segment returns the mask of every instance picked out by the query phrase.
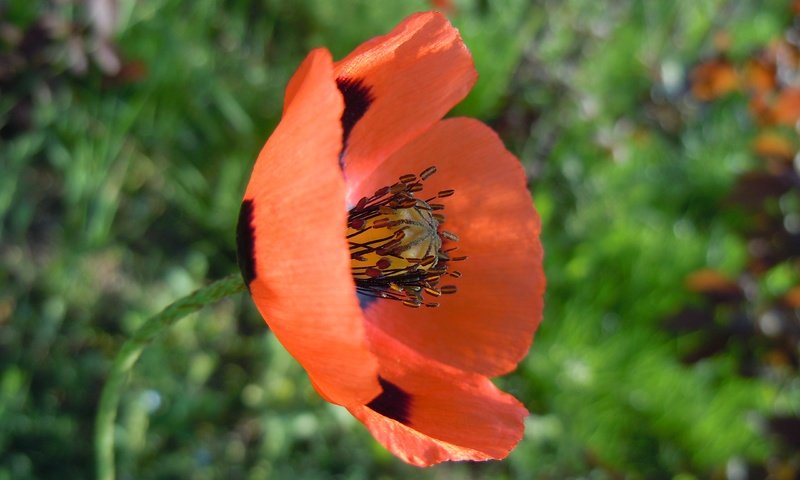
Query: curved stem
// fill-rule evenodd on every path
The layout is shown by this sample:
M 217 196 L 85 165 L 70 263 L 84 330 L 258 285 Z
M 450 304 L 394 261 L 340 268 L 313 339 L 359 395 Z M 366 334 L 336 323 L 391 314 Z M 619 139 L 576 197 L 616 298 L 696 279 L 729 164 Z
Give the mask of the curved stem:
M 185 316 L 223 298 L 245 290 L 240 274 L 236 274 L 221 279 L 171 304 L 159 313 L 149 318 L 122 346 L 115 358 L 106 383 L 103 387 L 95 420 L 95 458 L 98 480 L 113 480 L 115 476 L 114 455 L 114 426 L 121 394 L 129 373 L 145 347 L 160 334 Z

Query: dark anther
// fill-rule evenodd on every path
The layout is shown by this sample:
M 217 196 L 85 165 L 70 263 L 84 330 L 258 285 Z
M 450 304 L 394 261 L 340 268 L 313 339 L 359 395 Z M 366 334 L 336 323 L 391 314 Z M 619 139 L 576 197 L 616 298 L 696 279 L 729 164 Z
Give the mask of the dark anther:
M 456 249 L 450 245 L 446 251 L 442 248 L 445 243 L 459 241 L 456 234 L 439 229 L 444 217 L 438 213 L 446 207 L 442 204 L 432 204 L 416 197 L 415 193 L 423 190 L 423 181 L 436 172 L 436 167 L 429 167 L 418 175 L 408 174 L 402 175 L 397 183 L 378 189 L 373 196 L 361 198 L 349 212 L 347 238 L 350 245 L 351 266 L 358 293 L 362 296 L 400 301 L 404 305 L 414 308 L 439 306 L 434 302 L 426 302 L 423 295 L 438 297 L 445 293 L 454 293 L 453 285 L 443 289 L 438 285 L 441 278 L 449 274 L 456 279 L 461 274 L 448 272 L 448 263 L 452 260 L 446 252 Z M 444 196 L 452 195 L 452 190 L 443 190 Z
M 381 258 L 376 264 L 377 268 L 381 270 L 387 269 L 391 264 L 390 260 L 386 258 Z
M 406 174 L 399 177 L 400 182 L 407 184 L 412 183 L 416 180 L 416 175 L 412 174 Z
M 432 166 L 427 168 L 420 173 L 420 177 L 422 180 L 426 180 L 434 174 L 435 174 L 437 170 L 435 166 Z

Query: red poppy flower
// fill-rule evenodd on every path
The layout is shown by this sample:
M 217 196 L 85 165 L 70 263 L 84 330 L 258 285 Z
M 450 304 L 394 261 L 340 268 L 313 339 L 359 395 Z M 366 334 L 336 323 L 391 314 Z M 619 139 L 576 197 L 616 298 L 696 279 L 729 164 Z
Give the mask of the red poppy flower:
M 526 409 L 514 398 L 496 388 L 488 378 L 510 372 L 526 354 L 541 318 L 544 286 L 538 218 L 527 189 L 523 168 L 490 128 L 470 118 L 442 119 L 446 112 L 467 94 L 477 77 L 470 54 L 456 31 L 442 15 L 430 12 L 410 16 L 387 35 L 370 40 L 337 63 L 325 49 L 312 50 L 287 86 L 282 119 L 259 155 L 245 194 L 237 231 L 239 266 L 259 311 L 283 345 L 305 368 L 315 388 L 326 400 L 347 407 L 389 451 L 411 464 L 425 466 L 448 460 L 480 460 L 504 458 L 521 438 Z

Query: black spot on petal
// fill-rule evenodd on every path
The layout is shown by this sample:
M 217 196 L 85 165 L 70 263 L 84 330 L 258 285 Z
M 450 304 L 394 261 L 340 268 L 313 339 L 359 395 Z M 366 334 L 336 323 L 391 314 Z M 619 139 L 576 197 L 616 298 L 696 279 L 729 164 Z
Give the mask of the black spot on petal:
M 372 93 L 372 89 L 368 86 L 364 84 L 363 80 L 354 78 L 341 77 L 336 79 L 337 86 L 343 96 L 345 105 L 341 119 L 341 123 L 343 128 L 343 152 L 346 147 L 349 136 L 356 123 L 362 118 L 375 99 Z
M 410 410 L 412 402 L 412 396 L 398 386 L 379 376 L 378 380 L 384 391 L 365 406 L 386 417 L 390 418 L 408 426 L 410 422 Z
M 238 264 L 244 281 L 248 288 L 250 284 L 256 277 L 255 243 L 253 222 L 254 208 L 252 200 L 245 200 L 242 204 L 239 215 L 236 235 Z

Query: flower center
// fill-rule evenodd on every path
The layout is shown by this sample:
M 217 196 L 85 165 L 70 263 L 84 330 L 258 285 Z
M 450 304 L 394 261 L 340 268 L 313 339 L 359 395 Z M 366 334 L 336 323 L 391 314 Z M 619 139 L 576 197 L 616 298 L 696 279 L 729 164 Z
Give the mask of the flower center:
M 358 293 L 371 297 L 397 300 L 410 307 L 438 307 L 439 303 L 426 301 L 423 295 L 435 297 L 455 293 L 457 289 L 455 285 L 440 285 L 442 278 L 447 276 L 458 278 L 461 274 L 457 271 L 448 271 L 449 262 L 466 260 L 465 256 L 453 257 L 448 255 L 458 247 L 442 248 L 446 243 L 458 241 L 457 236 L 439 228 L 446 219 L 440 212 L 445 206 L 432 201 L 453 195 L 454 190 L 442 190 L 434 197 L 424 200 L 416 198 L 414 194 L 422 190 L 424 181 L 436 172 L 435 167 L 429 167 L 419 175 L 409 174 L 401 176 L 396 184 L 381 188 L 370 197 L 363 197 L 348 213 L 347 237 L 350 248 L 352 273 Z

